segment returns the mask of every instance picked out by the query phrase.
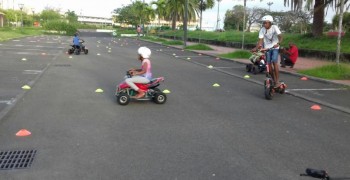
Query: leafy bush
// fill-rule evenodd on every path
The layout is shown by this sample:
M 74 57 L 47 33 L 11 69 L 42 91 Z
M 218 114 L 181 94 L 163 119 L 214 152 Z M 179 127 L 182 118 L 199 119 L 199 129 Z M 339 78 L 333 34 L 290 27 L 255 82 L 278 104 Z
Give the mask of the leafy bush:
M 75 25 L 67 23 L 68 22 L 58 21 L 52 21 L 45 23 L 43 26 L 45 30 L 52 31 L 57 31 L 57 33 L 60 33 L 65 32 L 66 35 L 74 35 L 75 32 L 76 34 L 77 29 Z

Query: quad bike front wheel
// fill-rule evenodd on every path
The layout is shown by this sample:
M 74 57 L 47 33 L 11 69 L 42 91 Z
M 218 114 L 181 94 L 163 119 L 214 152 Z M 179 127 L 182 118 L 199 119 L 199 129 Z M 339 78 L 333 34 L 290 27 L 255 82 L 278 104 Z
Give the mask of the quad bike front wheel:
M 158 92 L 154 95 L 153 100 L 156 104 L 164 104 L 166 102 L 167 98 L 166 94 L 165 94 L 161 92 Z
M 273 94 L 273 89 L 272 80 L 270 79 L 266 79 L 268 80 L 265 80 L 264 84 L 264 88 L 265 98 L 268 100 L 272 100 Z
M 247 64 L 246 67 L 246 72 L 251 72 L 252 70 L 253 65 L 251 64 Z
M 75 53 L 74 51 L 75 55 L 79 55 L 80 54 L 80 50 L 79 49 L 75 49 Z
M 118 104 L 123 105 L 127 105 L 130 101 L 130 96 L 126 93 L 120 93 L 116 96 Z
M 284 84 L 283 83 L 280 87 L 278 92 L 281 94 L 284 94 L 286 90 L 286 85 Z
M 69 56 L 70 55 L 74 53 L 74 50 L 73 49 L 69 49 L 68 52 Z

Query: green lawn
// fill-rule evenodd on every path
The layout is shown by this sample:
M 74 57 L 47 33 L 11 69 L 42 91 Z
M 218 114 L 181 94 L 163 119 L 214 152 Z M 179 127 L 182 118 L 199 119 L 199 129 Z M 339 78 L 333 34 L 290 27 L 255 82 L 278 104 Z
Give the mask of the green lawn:
M 311 69 L 303 70 L 298 71 L 298 73 L 316 77 L 327 79 L 336 80 L 349 80 L 350 78 L 350 65 L 348 64 L 339 64 L 339 66 L 336 64 L 331 64 L 333 65 L 328 65 L 316 68 Z
M 174 40 L 176 41 L 166 41 L 161 44 L 168 45 L 183 45 L 183 42 L 182 41 L 178 41 Z
M 40 35 L 44 33 L 42 29 L 40 28 L 32 28 L 24 27 L 23 29 L 19 28 L 10 28 L 6 27 L 4 28 L 0 28 L 0 41 L 4 41 L 16 38 L 30 36 Z
M 233 59 L 247 59 L 247 61 L 252 54 L 248 51 L 243 50 L 239 50 L 237 51 L 225 54 L 218 55 L 220 56 L 218 57 Z
M 203 44 L 194 44 L 196 45 L 191 45 L 186 47 L 185 49 L 190 50 L 214 50 L 212 48 L 207 45 Z
M 309 49 L 326 51 L 330 51 L 334 52 L 336 50 L 337 38 L 335 37 L 331 37 L 323 36 L 319 38 L 314 38 L 309 35 L 293 34 L 283 34 L 284 39 L 281 45 L 285 47 L 288 46 L 288 41 L 292 41 L 301 49 Z M 209 40 L 216 40 L 228 42 L 235 42 L 242 43 L 242 32 L 235 31 L 217 32 L 195 31 L 188 31 L 188 38 L 199 38 Z M 341 47 L 341 52 L 350 53 L 350 34 L 348 31 L 342 39 Z M 258 37 L 258 33 L 256 32 L 251 33 L 245 32 L 245 44 L 256 44 Z M 167 31 L 160 33 L 164 35 L 182 37 L 183 35 L 183 31 L 179 30 L 177 31 Z
M 155 42 L 164 42 L 168 40 L 161 38 L 153 36 L 144 36 L 140 38 L 146 40 L 147 40 Z

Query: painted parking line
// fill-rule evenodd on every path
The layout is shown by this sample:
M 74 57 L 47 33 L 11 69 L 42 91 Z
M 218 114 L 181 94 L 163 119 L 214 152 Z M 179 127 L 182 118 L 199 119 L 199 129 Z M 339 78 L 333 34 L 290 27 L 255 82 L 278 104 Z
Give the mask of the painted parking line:
M 21 47 L 31 47 L 44 48 L 57 49 L 61 49 L 66 47 L 49 46 L 41 46 L 37 45 L 39 46 L 27 45 L 24 45 L 20 46 Z M 12 46 L 8 45 L 1 45 L 1 47 L 5 47 L 0 49 L 17 49 L 18 51 L 18 48 L 11 48 L 14 47 L 19 47 L 18 45 L 13 46 L 12 44 Z M 27 50 L 28 49 L 22 48 L 23 50 Z
M 39 74 L 43 72 L 42 70 L 25 70 L 24 69 L 23 74 Z
M 24 55 L 32 55 L 37 53 L 25 52 L 18 52 L 15 54 Z M 39 50 L 38 48 L 37 52 Z
M 216 66 L 212 67 L 215 69 L 240 69 L 243 67 L 214 67 Z
M 202 58 L 207 56 L 174 56 L 177 58 L 186 58 L 191 57 L 189 58 L 196 57 L 202 57 Z
M 289 89 L 285 91 L 338 91 L 349 90 L 346 88 L 320 88 L 318 89 Z
M 6 52 L 9 54 L 24 55 L 42 55 L 53 56 L 57 54 L 45 53 L 31 52 Z M 37 51 L 39 51 L 38 49 Z
M 11 105 L 15 100 L 15 98 L 10 99 L 12 100 L 0 100 L 0 104 L 4 104 Z

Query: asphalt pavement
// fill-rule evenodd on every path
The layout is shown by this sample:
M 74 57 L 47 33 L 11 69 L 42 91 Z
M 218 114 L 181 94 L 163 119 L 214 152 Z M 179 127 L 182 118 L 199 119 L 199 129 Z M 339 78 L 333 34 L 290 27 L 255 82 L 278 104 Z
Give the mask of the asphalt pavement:
M 308 167 L 326 169 L 333 177 L 350 177 L 349 113 L 340 109 L 321 105 L 321 110 L 309 109 L 318 100 L 349 110 L 349 90 L 339 85 L 310 80 L 302 81 L 294 75 L 282 74 L 281 77 L 288 85 L 289 94 L 276 94 L 272 100 L 265 100 L 262 83 L 264 78 L 263 74 L 254 75 L 250 74 L 250 78 L 243 78 L 247 75 L 243 64 L 216 58 L 175 48 L 128 38 L 114 38 L 102 33 L 81 33 L 89 51 L 88 55 L 68 55 L 66 52 L 71 41 L 71 37 L 45 36 L 19 39 L 0 43 L 0 76 L 0 151 L 36 150 L 36 154 L 30 167 L 21 169 L 0 170 L 1 179 L 146 179 L 221 179 L 259 180 L 264 179 L 278 180 L 285 179 L 308 179 L 298 176 Z M 122 81 L 127 69 L 140 66 L 136 52 L 140 46 L 150 47 L 152 51 L 152 71 L 154 76 L 164 76 L 166 81 L 161 84 L 160 89 L 167 89 L 171 92 L 166 103 L 161 105 L 146 101 L 134 101 L 125 107 L 117 104 L 114 95 L 116 85 Z M 30 131 L 31 135 L 23 137 L 15 136 L 21 128 Z M 94 92 L 98 88 L 103 89 L 102 93 Z M 294 94 L 300 94 L 309 100 L 298 97 Z M 21 89 L 26 84 L 32 89 Z

